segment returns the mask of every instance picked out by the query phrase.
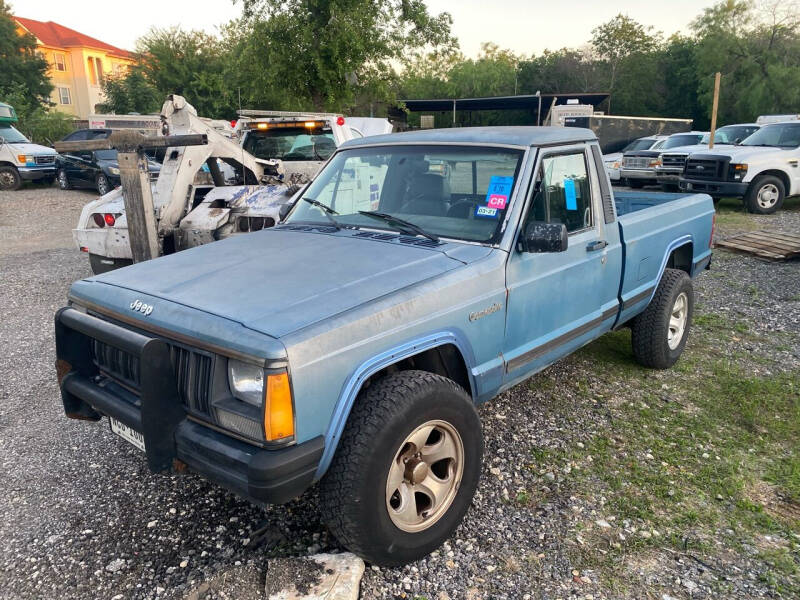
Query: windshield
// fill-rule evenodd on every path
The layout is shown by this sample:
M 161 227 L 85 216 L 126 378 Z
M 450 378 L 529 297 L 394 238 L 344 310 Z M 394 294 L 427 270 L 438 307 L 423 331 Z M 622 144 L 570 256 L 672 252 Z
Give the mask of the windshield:
M 732 145 L 740 142 L 759 129 L 757 126 L 724 126 L 715 132 L 714 139 L 714 144 L 727 145 Z M 710 133 L 706 133 L 699 144 L 707 145 L 710 140 Z
M 6 143 L 29 143 L 28 139 L 12 126 L 8 125 L 2 125 L 0 128 L 0 137 L 2 137 Z
M 794 148 L 800 146 L 800 123 L 785 123 L 765 126 L 750 136 L 742 142 L 741 146 L 768 146 L 786 148 Z
M 652 148 L 656 140 L 652 138 L 642 138 L 632 142 L 625 147 L 622 151 L 623 152 L 642 150 L 647 150 Z
M 113 149 L 108 149 L 104 150 L 99 150 L 95 151 L 95 156 L 96 160 L 106 160 L 113 161 L 117 160 L 117 150 Z
M 696 145 L 700 140 L 703 134 L 686 134 L 684 135 L 678 135 L 670 136 L 665 142 L 662 147 L 664 149 L 676 148 L 681 146 Z
M 279 159 L 285 161 L 323 161 L 328 159 L 337 148 L 331 131 L 322 129 L 313 131 L 303 128 L 280 128 L 282 129 L 253 130 L 249 131 L 245 139 L 243 146 L 245 150 L 257 158 L 264 159 Z
M 410 232 L 411 228 L 385 218 L 381 220 L 359 213 L 359 211 L 374 211 L 402 219 L 431 235 L 477 242 L 495 243 L 499 238 L 523 152 L 515 150 L 450 146 L 375 146 L 339 152 L 316 178 L 305 192 L 304 197 L 318 201 L 336 212 L 335 220 L 342 226 Z M 298 202 L 286 222 L 331 225 L 322 208 L 309 202 Z

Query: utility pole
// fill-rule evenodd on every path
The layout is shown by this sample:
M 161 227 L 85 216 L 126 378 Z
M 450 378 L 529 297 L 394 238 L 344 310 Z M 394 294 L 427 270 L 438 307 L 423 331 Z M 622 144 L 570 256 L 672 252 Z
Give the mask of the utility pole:
M 128 230 L 129 241 L 134 262 L 140 262 L 154 258 L 160 254 L 148 165 L 145 149 L 166 148 L 180 146 L 204 145 L 208 143 L 206 134 L 196 134 L 150 137 L 133 130 L 116 130 L 106 139 L 82 141 L 56 142 L 55 149 L 59 152 L 89 151 L 115 148 L 118 152 L 118 159 Z
M 721 73 L 717 72 L 715 75 L 715 80 L 712 110 L 709 144 L 709 149 L 713 149 L 714 145 L 714 141 L 717 119 L 719 95 L 721 78 Z

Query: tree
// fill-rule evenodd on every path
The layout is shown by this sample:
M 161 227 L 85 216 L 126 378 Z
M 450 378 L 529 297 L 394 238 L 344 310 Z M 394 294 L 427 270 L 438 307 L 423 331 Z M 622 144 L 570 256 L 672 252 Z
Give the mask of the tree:
M 709 115 L 713 85 L 713 74 L 717 71 L 722 73 L 719 117 L 721 122 L 752 121 L 759 113 L 795 112 L 800 100 L 800 18 L 796 3 L 774 2 L 757 6 L 748 1 L 726 0 L 704 10 L 692 25 L 698 39 L 697 54 L 698 90 L 701 102 Z
M 17 31 L 17 25 L 12 17 L 10 7 L 4 0 L 0 0 L 0 99 L 12 93 L 22 91 L 17 97 L 17 111 L 33 111 L 37 106 L 50 106 L 49 96 L 53 88 L 49 80 L 47 61 L 36 53 L 36 39 L 30 34 L 19 35 Z
M 607 64 L 609 72 L 608 90 L 612 95 L 617 89 L 617 80 L 619 71 L 625 62 L 635 56 L 653 52 L 659 47 L 661 32 L 651 33 L 653 28 L 644 26 L 627 16 L 619 14 L 617 16 L 593 30 L 591 44 L 599 59 Z
M 106 76 L 103 86 L 103 90 L 106 100 L 98 109 L 103 112 L 108 112 L 117 114 L 136 113 L 144 114 L 157 112 L 167 93 L 161 93 L 152 85 L 148 82 L 140 66 L 133 66 L 127 73 L 115 76 Z
M 360 95 L 368 95 L 377 100 L 393 100 L 391 82 L 395 79 L 394 65 L 415 49 L 454 47 L 455 41 L 449 32 L 452 20 L 448 12 L 434 16 L 429 13 L 423 0 L 243 0 L 244 18 L 241 25 L 247 28 L 248 43 L 238 47 L 239 64 L 263 66 L 259 73 L 247 68 L 262 87 L 281 91 L 281 97 L 291 100 L 293 104 L 317 110 L 344 110 L 354 105 Z
M 184 96 L 197 110 L 200 115 L 213 118 L 228 118 L 234 114 L 236 109 L 235 92 L 229 84 L 225 75 L 230 63 L 230 57 L 221 40 L 215 36 L 199 31 L 187 31 L 175 27 L 167 29 L 154 28 L 136 42 L 140 67 L 131 71 L 131 77 L 138 78 L 138 72 L 157 93 L 160 103 L 167 94 L 174 93 Z M 142 78 L 131 82 L 132 87 L 143 87 Z

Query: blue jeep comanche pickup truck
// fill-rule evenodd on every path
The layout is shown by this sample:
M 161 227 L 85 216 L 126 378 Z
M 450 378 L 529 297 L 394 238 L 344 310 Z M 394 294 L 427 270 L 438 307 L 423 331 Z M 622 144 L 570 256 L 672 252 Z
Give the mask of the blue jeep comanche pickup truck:
M 712 199 L 705 194 L 612 194 L 594 133 L 578 128 L 504 127 L 421 131 L 360 139 L 343 144 L 296 199 L 280 225 L 78 281 L 70 288 L 69 305 L 56 314 L 57 371 L 66 416 L 94 421 L 108 416 L 112 430 L 142 449 L 152 471 L 182 466 L 257 502 L 283 503 L 318 482 L 324 520 L 343 545 L 375 564 L 395 565 L 419 558 L 440 545 L 459 524 L 474 494 L 481 470 L 483 439 L 475 407 L 612 329 L 631 327 L 632 357 L 649 368 L 670 368 L 684 349 L 693 314 L 693 278 L 710 265 L 714 215 Z

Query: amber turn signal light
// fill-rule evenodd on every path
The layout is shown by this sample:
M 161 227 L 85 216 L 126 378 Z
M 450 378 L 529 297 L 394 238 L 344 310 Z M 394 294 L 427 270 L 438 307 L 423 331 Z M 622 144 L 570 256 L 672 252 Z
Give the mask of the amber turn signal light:
M 268 374 L 265 390 L 264 423 L 265 440 L 270 441 L 276 441 L 294 436 L 294 417 L 291 391 L 288 373 Z

